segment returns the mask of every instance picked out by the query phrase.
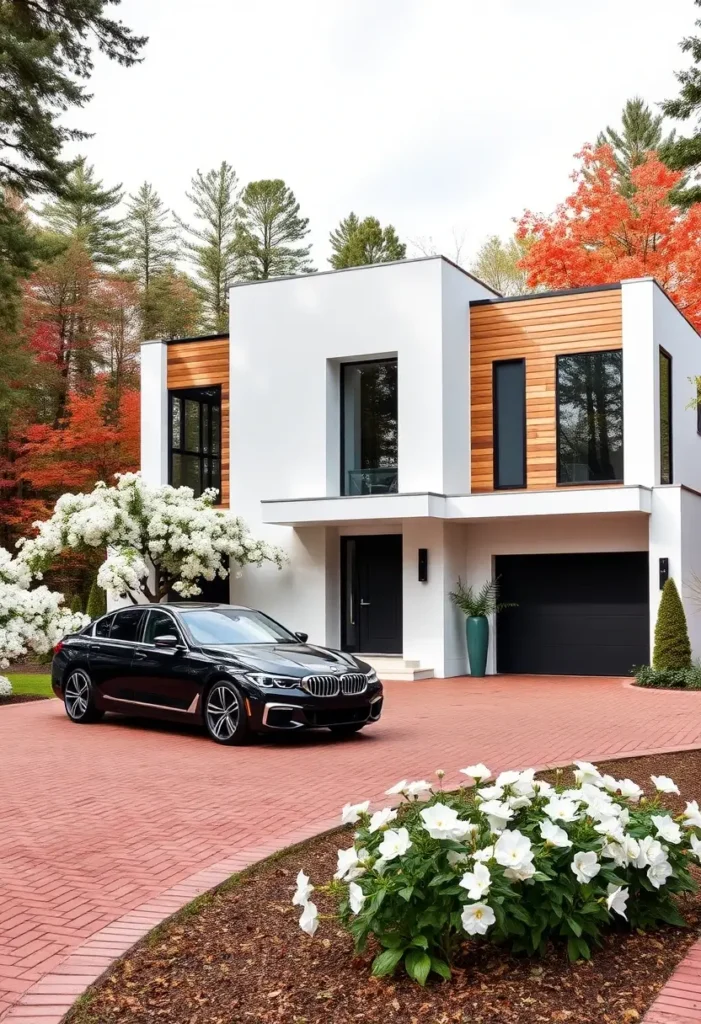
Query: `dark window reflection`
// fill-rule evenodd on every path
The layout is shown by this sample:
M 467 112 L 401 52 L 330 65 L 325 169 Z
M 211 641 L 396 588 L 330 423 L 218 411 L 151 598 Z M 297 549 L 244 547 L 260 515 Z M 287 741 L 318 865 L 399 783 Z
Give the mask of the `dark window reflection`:
M 659 389 L 660 411 L 660 484 L 672 484 L 672 361 L 670 356 L 661 349 L 659 355 Z
M 398 396 L 397 391 L 397 360 L 386 360 L 353 364 L 346 364 L 342 367 L 343 421 L 342 425 L 343 483 L 342 494 L 367 494 L 397 492 L 398 446 L 397 423 Z
M 558 483 L 582 483 L 602 481 L 623 482 L 622 355 L 621 350 L 559 356 L 557 360 L 557 392 L 558 414 L 557 435 Z
M 221 452 L 221 396 L 219 387 L 194 389 L 170 393 L 170 439 L 169 482 L 174 486 L 189 486 L 198 497 L 205 489 L 213 487 L 221 492 L 221 465 L 219 456 Z

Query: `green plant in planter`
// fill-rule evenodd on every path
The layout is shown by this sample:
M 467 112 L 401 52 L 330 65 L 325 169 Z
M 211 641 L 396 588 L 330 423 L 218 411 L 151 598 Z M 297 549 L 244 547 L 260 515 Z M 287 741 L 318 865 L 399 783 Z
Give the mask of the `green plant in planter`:
M 672 578 L 667 578 L 663 588 L 655 628 L 653 658 L 653 667 L 657 670 L 676 669 L 691 669 L 691 649 L 685 613 L 675 582 Z
M 485 676 L 489 639 L 489 616 L 509 607 L 516 607 L 513 603 L 499 603 L 499 577 L 486 581 L 477 591 L 473 585 L 465 586 L 459 577 L 456 588 L 450 595 L 452 601 L 466 616 L 466 634 L 468 654 L 471 675 L 481 677 Z

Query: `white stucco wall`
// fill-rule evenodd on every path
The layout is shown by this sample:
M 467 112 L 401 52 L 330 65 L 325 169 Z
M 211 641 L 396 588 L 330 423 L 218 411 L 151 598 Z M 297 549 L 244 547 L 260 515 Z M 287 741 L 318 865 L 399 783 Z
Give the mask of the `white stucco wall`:
M 682 577 L 680 590 L 687 618 L 693 656 L 701 659 L 701 498 L 700 494 L 681 489 L 681 539 Z

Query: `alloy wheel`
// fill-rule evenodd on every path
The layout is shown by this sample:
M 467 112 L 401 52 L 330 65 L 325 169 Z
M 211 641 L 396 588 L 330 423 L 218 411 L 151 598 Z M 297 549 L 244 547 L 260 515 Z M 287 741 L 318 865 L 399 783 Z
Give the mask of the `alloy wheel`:
M 90 693 L 90 682 L 86 673 L 80 670 L 76 670 L 70 676 L 66 684 L 64 694 L 64 700 L 66 708 L 70 717 L 76 719 L 82 718 L 86 713 L 88 709 Z
M 210 692 L 207 700 L 206 713 L 209 726 L 212 733 L 218 740 L 225 741 L 230 740 L 237 728 L 239 722 L 240 712 L 239 702 L 236 695 L 230 688 L 223 686 L 215 686 Z

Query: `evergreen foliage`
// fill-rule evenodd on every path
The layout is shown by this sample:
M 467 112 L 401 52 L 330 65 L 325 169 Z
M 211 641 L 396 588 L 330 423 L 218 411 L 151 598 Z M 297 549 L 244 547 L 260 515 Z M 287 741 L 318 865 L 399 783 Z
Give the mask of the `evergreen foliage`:
M 149 287 L 143 298 L 143 336 L 147 338 L 163 338 L 167 339 L 192 336 L 196 334 L 202 317 L 202 296 L 190 277 L 170 266 L 151 278 Z
M 100 587 L 99 587 L 95 579 L 92 584 L 89 594 L 86 609 L 86 614 L 93 620 L 105 614 L 107 610 L 106 603 L 106 592 Z
M 665 115 L 678 120 L 687 121 L 692 118 L 694 122 L 694 132 L 688 136 L 679 136 L 662 149 L 661 155 L 667 165 L 675 170 L 688 171 L 692 173 L 692 183 L 678 193 L 677 202 L 686 208 L 701 200 L 701 184 L 699 184 L 699 171 L 701 167 L 701 36 L 687 36 L 679 43 L 682 51 L 691 55 L 692 65 L 684 70 L 675 74 L 681 88 L 678 97 L 662 102 L 662 110 Z M 696 28 L 701 28 L 701 19 L 695 21 Z M 694 0 L 695 4 L 701 8 L 701 0 Z
M 150 183 L 144 181 L 136 195 L 130 195 L 126 223 L 126 255 L 130 262 L 130 269 L 146 293 L 153 277 L 163 271 L 176 260 L 179 254 L 177 233 L 171 221 L 170 212 L 164 205 L 159 195 Z
M 83 603 L 82 598 L 79 593 L 74 594 L 69 603 L 70 610 L 74 613 L 83 613 Z
M 236 265 L 238 277 L 245 280 L 260 280 L 289 275 L 314 272 L 309 258 L 311 246 L 297 245 L 309 232 L 308 219 L 300 216 L 300 206 L 290 188 L 280 179 L 251 181 L 243 191 L 237 206 Z
M 406 245 L 399 241 L 395 228 L 391 225 L 382 228 L 378 219 L 370 216 L 361 221 L 353 211 L 330 233 L 329 240 L 333 252 L 328 262 L 336 269 L 403 260 L 406 256 Z
M 642 98 L 634 97 L 626 102 L 621 115 L 621 129 L 615 129 L 609 125 L 597 138 L 597 145 L 608 145 L 612 148 L 619 177 L 619 189 L 623 195 L 630 196 L 636 191 L 631 181 L 631 170 L 644 162 L 648 152 L 667 149 L 674 144 L 675 131 L 663 137 L 663 115 L 654 115 Z
M 691 665 L 691 650 L 686 618 L 681 600 L 674 580 L 670 576 L 664 584 L 657 617 L 654 636 L 653 669 L 658 670 L 690 669 Z
M 124 258 L 125 227 L 122 220 L 113 218 L 110 214 L 119 204 L 124 196 L 120 185 L 105 189 L 102 181 L 96 179 L 94 168 L 88 164 L 85 157 L 80 157 L 68 177 L 66 186 L 62 195 L 54 201 L 46 204 L 41 211 L 42 218 L 47 228 L 67 239 L 80 241 L 97 267 L 116 268 Z
M 232 166 L 223 161 L 219 167 L 204 174 L 198 170 L 191 183 L 191 191 L 185 194 L 194 206 L 195 226 L 190 226 L 180 218 L 176 218 L 179 225 L 191 237 L 185 243 L 197 273 L 203 300 L 204 312 L 203 328 L 214 333 L 222 333 L 228 330 L 228 290 L 235 276 L 237 251 L 236 240 L 236 202 L 238 195 L 238 178 Z

